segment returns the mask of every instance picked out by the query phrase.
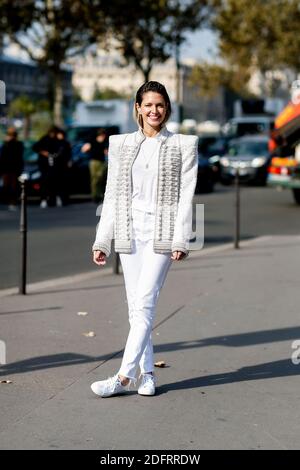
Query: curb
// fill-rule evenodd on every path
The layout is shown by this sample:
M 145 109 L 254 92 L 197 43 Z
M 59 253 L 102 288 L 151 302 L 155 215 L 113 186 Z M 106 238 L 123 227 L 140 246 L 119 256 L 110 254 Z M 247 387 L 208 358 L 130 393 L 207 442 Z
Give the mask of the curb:
M 100 271 L 91 271 L 70 276 L 52 279 L 39 282 L 33 283 L 27 285 L 27 293 L 33 293 L 45 289 L 80 282 L 99 277 L 113 274 L 113 269 L 110 267 Z M 209 255 L 215 253 L 233 249 L 233 242 L 217 246 L 195 251 L 191 250 L 188 258 L 196 258 Z M 269 240 L 273 238 L 273 236 L 260 236 L 249 240 L 240 242 L 240 247 L 246 247 L 253 244 Z M 19 291 L 18 287 L 11 288 L 0 290 L 0 298 L 13 295 L 18 295 Z

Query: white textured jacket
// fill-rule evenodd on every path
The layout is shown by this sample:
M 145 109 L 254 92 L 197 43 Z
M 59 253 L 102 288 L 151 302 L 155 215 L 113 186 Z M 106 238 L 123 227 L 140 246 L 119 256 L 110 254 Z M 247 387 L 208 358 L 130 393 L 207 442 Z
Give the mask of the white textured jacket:
M 197 179 L 198 157 L 196 136 L 171 133 L 164 127 L 160 133 L 160 145 L 158 165 L 157 197 L 155 215 L 155 225 L 153 245 L 154 252 L 161 253 L 180 251 L 188 254 L 192 227 L 192 203 Z M 108 256 L 110 255 L 112 238 L 115 238 L 115 251 L 122 253 L 132 253 L 132 226 L 131 213 L 132 179 L 131 171 L 133 163 L 138 154 L 141 144 L 146 137 L 140 128 L 137 132 L 111 136 L 109 141 L 107 182 L 100 221 L 97 227 L 96 237 L 92 250 L 101 250 Z

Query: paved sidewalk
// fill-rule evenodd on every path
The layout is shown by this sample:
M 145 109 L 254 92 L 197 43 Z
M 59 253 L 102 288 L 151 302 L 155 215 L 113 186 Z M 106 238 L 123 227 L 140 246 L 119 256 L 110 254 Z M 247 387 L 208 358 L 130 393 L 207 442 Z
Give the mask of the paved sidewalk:
M 240 251 L 228 247 L 193 253 L 186 261 L 173 263 L 160 297 L 153 335 L 156 361 L 164 360 L 168 367 L 156 370 L 159 384 L 156 397 L 140 397 L 134 389 L 127 395 L 104 399 L 95 397 L 90 390 L 90 383 L 114 374 L 119 366 L 129 327 L 123 278 L 109 273 L 41 289 L 24 297 L 16 295 L 0 297 L 0 339 L 6 342 L 7 364 L 0 367 L 1 380 L 12 380 L 10 384 L 0 382 L 0 449 L 263 449 L 295 449 L 300 447 L 299 377 L 300 367 L 291 361 L 292 342 L 300 339 L 300 236 L 262 238 L 243 243 Z M 96 336 L 87 338 L 83 333 L 93 331 Z M 78 316 L 78 311 L 88 312 L 87 316 Z

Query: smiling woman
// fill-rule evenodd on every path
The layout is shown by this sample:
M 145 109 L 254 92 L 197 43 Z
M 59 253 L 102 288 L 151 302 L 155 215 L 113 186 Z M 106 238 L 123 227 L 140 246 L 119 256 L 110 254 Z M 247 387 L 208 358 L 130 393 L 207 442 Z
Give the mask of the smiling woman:
M 135 116 L 140 127 L 143 128 L 145 135 L 149 135 L 151 137 L 159 132 L 160 128 L 167 122 L 171 114 L 171 105 L 169 96 L 164 86 L 157 82 L 148 82 L 141 86 L 137 92 L 136 97 L 136 101 L 134 109 Z
M 139 365 L 141 372 L 141 383 L 138 389 L 140 395 L 155 395 L 155 383 L 153 349 L 151 334 L 158 298 L 172 262 L 184 259 L 188 254 L 192 228 L 192 202 L 196 184 L 198 163 L 197 137 L 170 133 L 164 126 L 171 114 L 171 103 L 165 87 L 158 82 L 150 81 L 141 86 L 137 92 L 134 111 L 139 127 L 139 131 L 129 134 L 111 136 L 109 142 L 107 183 L 101 216 L 93 249 L 93 260 L 98 265 L 104 265 L 111 250 L 111 240 L 115 237 L 115 251 L 119 252 L 125 283 L 128 307 L 130 329 L 120 369 L 113 377 L 93 383 L 91 387 L 94 393 L 102 397 L 106 397 L 127 392 L 129 384 L 136 381 L 136 373 Z

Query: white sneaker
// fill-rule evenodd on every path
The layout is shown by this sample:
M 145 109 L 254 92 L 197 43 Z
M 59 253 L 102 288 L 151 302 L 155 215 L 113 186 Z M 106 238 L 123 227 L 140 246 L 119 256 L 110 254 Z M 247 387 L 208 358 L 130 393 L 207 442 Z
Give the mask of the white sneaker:
M 43 209 L 48 207 L 47 201 L 46 200 L 42 200 L 40 204 L 40 207 L 43 208 Z
M 138 389 L 138 394 L 148 396 L 156 395 L 155 394 L 156 378 L 154 374 L 153 375 L 148 373 L 146 374 L 141 374 L 142 378 L 141 384 L 140 385 Z
M 102 397 L 109 397 L 114 395 L 126 393 L 129 389 L 131 381 L 126 385 L 122 385 L 122 384 L 118 375 L 117 373 L 116 375 L 105 380 L 101 381 L 94 382 L 91 386 L 92 391 L 97 395 L 101 396 Z

